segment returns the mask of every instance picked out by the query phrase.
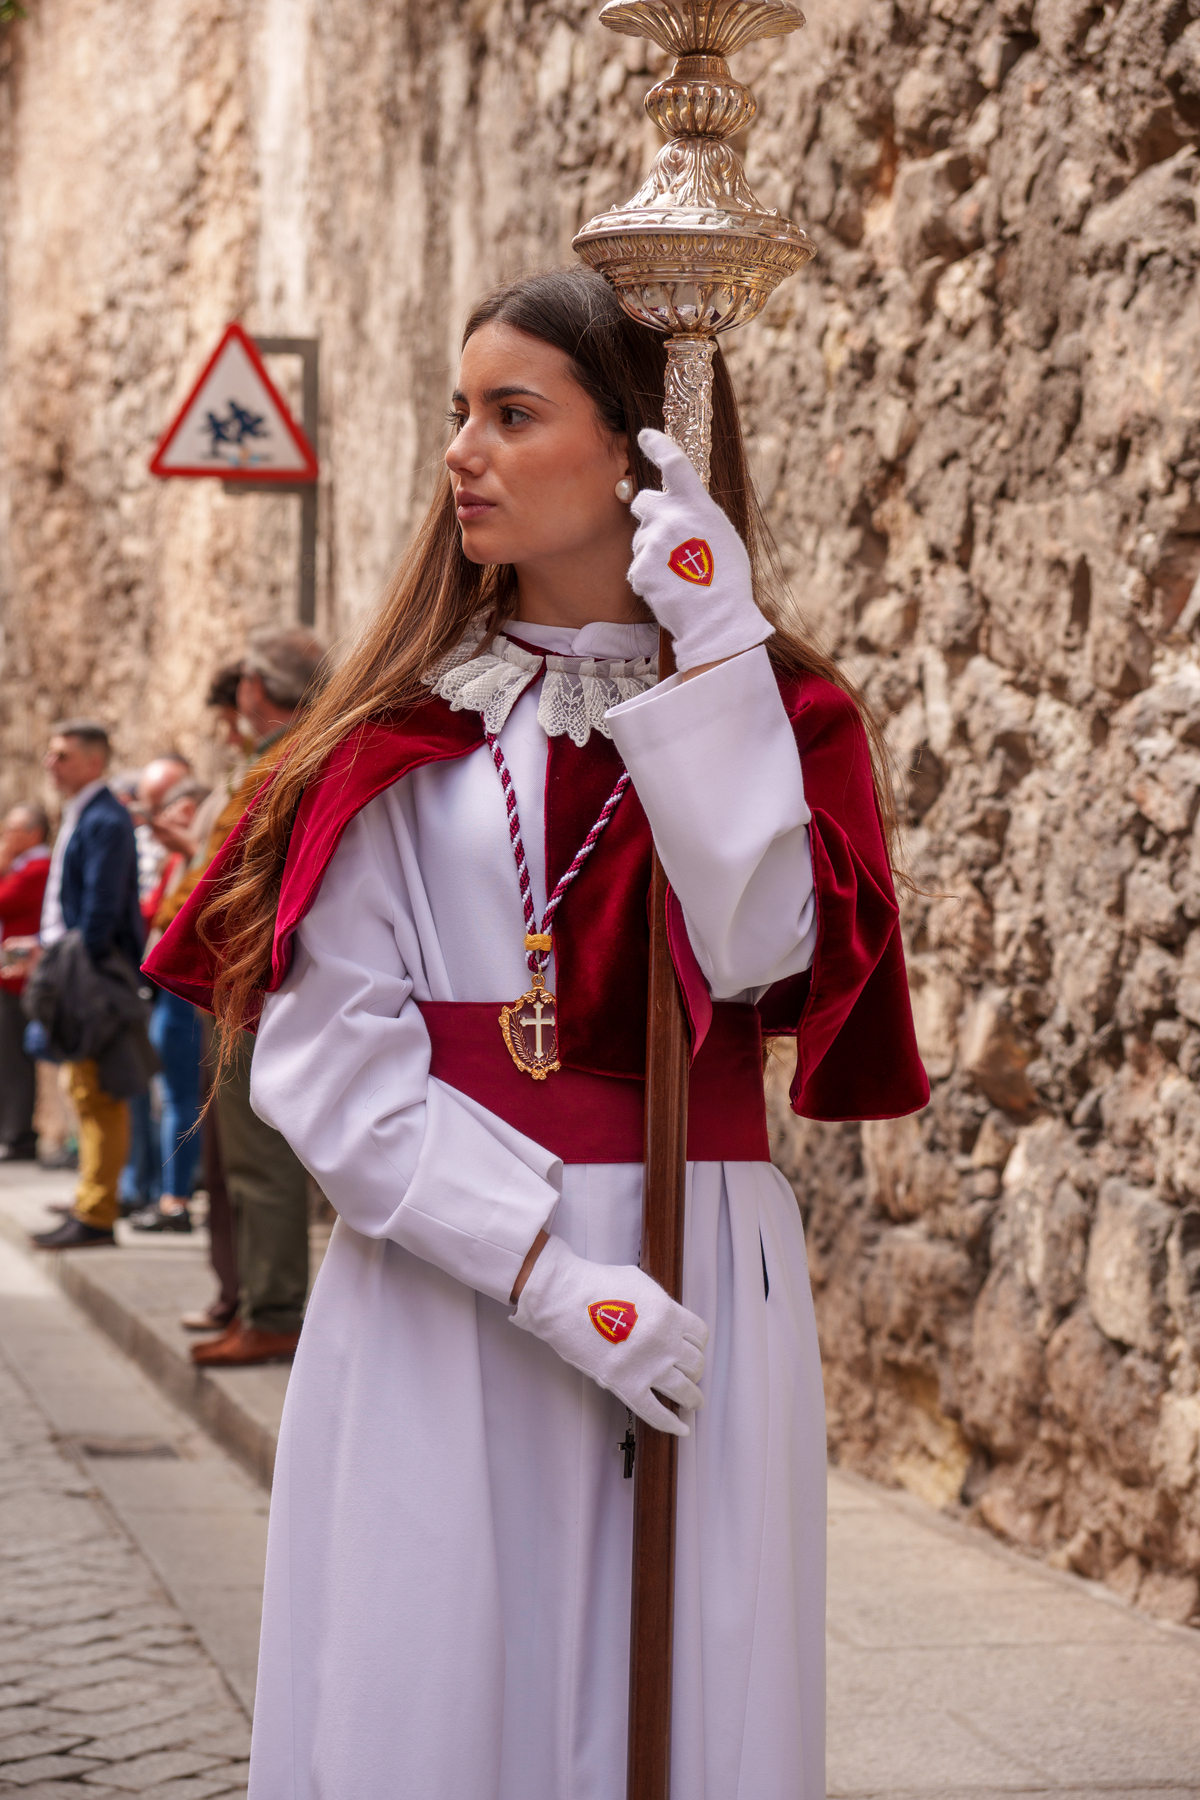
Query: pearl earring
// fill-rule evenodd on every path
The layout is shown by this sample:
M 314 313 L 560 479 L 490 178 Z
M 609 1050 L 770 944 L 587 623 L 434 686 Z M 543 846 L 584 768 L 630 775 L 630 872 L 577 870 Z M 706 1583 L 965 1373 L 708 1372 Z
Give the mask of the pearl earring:
M 615 494 L 619 501 L 628 504 L 634 496 L 634 486 L 632 480 L 627 476 L 621 478 L 615 485 Z

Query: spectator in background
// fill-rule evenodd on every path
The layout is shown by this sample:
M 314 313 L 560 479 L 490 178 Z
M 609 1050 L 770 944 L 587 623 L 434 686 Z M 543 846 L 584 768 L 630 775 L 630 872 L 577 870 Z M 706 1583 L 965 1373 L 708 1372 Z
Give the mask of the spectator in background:
M 23 1049 L 25 1021 L 19 997 L 26 979 L 29 957 L 36 940 L 50 865 L 48 816 L 40 804 L 24 803 L 11 808 L 0 830 L 0 1162 L 31 1161 L 37 1157 L 37 1138 L 33 1123 L 36 1100 L 36 1063 Z
M 237 764 L 200 805 L 186 829 L 178 829 L 171 818 L 161 814 L 156 825 L 163 842 L 189 858 L 183 885 L 176 883 L 164 895 L 153 924 L 158 933 L 166 929 L 207 862 L 206 847 L 217 820 L 239 784 L 245 769 L 246 734 L 236 705 L 241 676 L 241 663 L 220 668 L 210 684 L 205 703 L 216 713 L 219 736 L 226 749 L 239 752 Z M 206 1107 L 201 1128 L 204 1184 L 208 1197 L 209 1258 L 219 1286 L 213 1302 L 182 1315 L 181 1323 L 188 1331 L 223 1331 L 237 1315 L 239 1288 L 234 1216 L 225 1178 L 216 1105 Z M 211 1020 L 207 1014 L 196 1012 L 202 1033 L 201 1088 L 206 1098 L 212 1083 Z
M 225 1176 L 216 1106 L 208 1105 L 203 1117 L 201 1135 L 204 1186 L 208 1196 L 209 1259 L 218 1284 L 217 1295 L 209 1304 L 181 1314 L 180 1322 L 186 1330 L 196 1332 L 224 1331 L 238 1315 L 239 1285 L 236 1239 L 236 1222 Z M 214 1080 L 211 1018 L 197 1009 L 202 1029 L 201 1094 L 206 1103 Z
M 156 996 L 150 1026 L 150 1040 L 160 1060 L 163 1096 L 161 1135 L 162 1193 L 157 1203 L 134 1215 L 131 1224 L 137 1232 L 191 1232 L 189 1207 L 202 1140 L 196 1129 L 199 1110 L 200 1070 L 203 1041 L 199 1015 L 190 1003 L 161 989 Z M 172 843 L 188 832 L 199 805 L 210 796 L 208 787 L 192 778 L 181 780 L 157 799 L 156 764 L 144 770 L 139 798 L 152 830 L 162 843 Z M 157 913 L 185 875 L 185 858 L 180 850 L 170 850 L 153 900 L 142 908 L 150 914 L 149 948 L 162 935 Z
M 112 792 L 130 812 L 134 825 L 138 859 L 139 898 L 144 899 L 157 882 L 163 856 L 162 848 L 149 830 L 138 807 L 137 794 L 142 772 L 139 768 L 126 768 L 109 775 L 108 786 Z
M 143 884 L 142 860 L 139 855 L 139 894 L 143 919 L 149 931 L 169 882 L 178 882 L 186 858 L 176 841 L 179 832 L 190 824 L 196 809 L 194 801 L 177 810 L 167 803 L 181 798 L 184 790 L 200 786 L 206 798 L 210 789 L 194 782 L 190 763 L 177 752 L 169 752 L 151 760 L 140 773 L 132 800 L 128 803 L 139 832 L 147 832 L 155 847 L 155 878 L 148 887 Z
M 128 812 L 104 781 L 111 749 L 106 728 L 91 720 L 70 720 L 55 726 L 43 764 L 66 802 L 52 855 L 39 934 L 44 949 L 76 930 L 93 964 L 114 951 L 138 969 L 144 937 L 138 894 L 138 858 L 133 823 Z M 128 1151 L 129 1119 L 127 1103 L 101 1088 L 96 1061 L 67 1062 L 68 1089 L 79 1119 L 79 1178 L 74 1211 L 59 1227 L 33 1237 L 36 1247 L 58 1249 L 112 1245 L 119 1208 L 118 1179 Z
M 238 692 L 242 675 L 242 664 L 238 662 L 221 668 L 213 678 L 206 697 L 206 705 L 217 713 L 221 731 L 227 746 L 244 753 L 249 747 L 238 706 Z
M 141 770 L 123 770 L 111 778 L 109 785 L 133 818 L 138 854 L 138 882 L 143 921 L 148 926 L 162 881 L 166 850 L 149 825 L 146 807 L 158 805 L 168 788 L 190 774 L 190 764 L 180 753 L 168 749 Z M 129 1100 L 130 1152 L 118 1184 L 122 1212 L 137 1213 L 156 1204 L 162 1191 L 162 1169 L 159 1126 L 153 1115 L 152 1094 L 148 1091 Z
M 241 666 L 239 662 L 221 669 L 210 684 L 205 704 L 217 713 L 219 737 L 223 748 L 237 752 L 236 765 L 218 782 L 198 809 L 185 830 L 172 826 L 161 814 L 156 824 L 156 835 L 167 850 L 182 853 L 190 865 L 195 865 L 193 876 L 185 891 L 190 892 L 195 879 L 206 864 L 200 854 L 206 845 L 213 827 L 239 782 L 245 767 L 247 750 L 254 742 L 237 711 L 236 697 L 241 678 Z
M 215 1104 L 225 1175 L 236 1220 L 240 1293 L 239 1314 L 217 1340 L 195 1347 L 192 1359 L 205 1366 L 235 1366 L 290 1358 L 298 1341 L 308 1289 L 308 1217 L 306 1173 L 284 1138 L 258 1118 L 250 1106 L 251 1034 L 245 1033 L 236 1063 L 219 1086 Z M 304 702 L 324 684 L 325 649 L 318 639 L 303 629 L 255 635 L 241 666 L 237 692 L 238 714 L 255 739 L 243 778 L 215 823 L 202 854 L 177 893 L 180 903 L 226 840 L 265 777 L 286 750 L 288 730 Z

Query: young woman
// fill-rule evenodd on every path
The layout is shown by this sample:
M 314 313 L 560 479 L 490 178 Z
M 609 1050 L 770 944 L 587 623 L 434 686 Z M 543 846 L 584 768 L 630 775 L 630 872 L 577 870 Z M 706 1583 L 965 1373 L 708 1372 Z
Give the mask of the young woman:
M 154 957 L 151 973 L 167 988 L 213 1004 L 228 1041 L 259 1012 L 252 1102 L 294 1147 L 341 1215 L 312 1297 L 288 1395 L 274 1484 L 250 1800 L 620 1800 L 624 1796 L 632 1499 L 622 1448 L 631 1412 L 680 1436 L 672 1787 L 679 1800 L 818 1800 L 823 1793 L 824 1433 L 819 1363 L 799 1209 L 768 1157 L 761 1081 L 762 1030 L 799 1032 L 795 1104 L 819 1118 L 895 1114 L 923 1104 L 884 829 L 891 803 L 872 777 L 872 728 L 826 658 L 772 606 L 732 389 L 718 354 L 711 499 L 661 427 L 664 349 L 591 274 L 572 270 L 525 280 L 484 300 L 466 326 L 444 480 L 377 618 L 299 730 L 295 747 Z M 638 1270 L 649 866 L 652 839 L 672 881 L 671 934 L 694 1029 L 684 1306 Z M 673 633 L 680 674 L 656 685 L 657 620 Z

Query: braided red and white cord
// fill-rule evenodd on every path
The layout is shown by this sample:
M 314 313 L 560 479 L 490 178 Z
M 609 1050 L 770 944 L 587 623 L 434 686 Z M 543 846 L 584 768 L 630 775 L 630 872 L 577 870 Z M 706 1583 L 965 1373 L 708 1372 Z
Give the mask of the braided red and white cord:
M 577 877 L 612 817 L 630 782 L 629 772 L 623 772 L 571 864 L 561 877 L 549 899 L 539 928 L 532 899 L 530 878 L 522 839 L 514 785 L 496 734 L 484 732 L 502 785 L 509 824 L 510 837 L 517 869 L 527 935 L 549 935 L 555 913 L 568 888 Z M 549 951 L 528 950 L 526 954 L 527 965 L 532 974 L 539 974 L 549 959 Z

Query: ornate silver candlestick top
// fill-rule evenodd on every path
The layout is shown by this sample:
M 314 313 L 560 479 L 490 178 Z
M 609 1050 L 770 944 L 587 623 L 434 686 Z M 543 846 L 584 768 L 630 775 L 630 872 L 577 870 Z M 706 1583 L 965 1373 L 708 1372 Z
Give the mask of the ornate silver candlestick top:
M 668 136 L 642 188 L 629 202 L 591 220 L 573 240 L 576 253 L 611 282 L 625 310 L 641 323 L 668 334 L 667 430 L 685 449 L 707 483 L 710 439 L 713 335 L 753 319 L 780 281 L 800 268 L 813 255 L 813 246 L 800 226 L 759 204 L 747 183 L 741 159 L 726 141 L 755 115 L 754 95 L 731 75 L 726 57 L 754 39 L 787 34 L 803 25 L 804 17 L 788 0 L 610 0 L 599 16 L 615 32 L 649 37 L 676 55 L 675 68 L 645 98 L 646 111 Z

